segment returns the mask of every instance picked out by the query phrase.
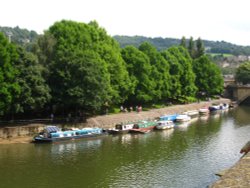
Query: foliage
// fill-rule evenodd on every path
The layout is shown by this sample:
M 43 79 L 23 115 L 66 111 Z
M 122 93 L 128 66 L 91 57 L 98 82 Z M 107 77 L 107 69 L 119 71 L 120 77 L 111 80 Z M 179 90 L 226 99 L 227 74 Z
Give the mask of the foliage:
M 188 44 L 188 47 L 187 48 L 189 53 L 192 58 L 195 58 L 196 51 L 195 50 L 195 43 L 193 39 L 193 37 L 190 37 Z
M 154 45 L 157 49 L 157 50 L 161 51 L 165 50 L 170 47 L 179 45 L 181 43 L 181 39 L 167 38 L 159 38 L 161 37 L 155 38 L 151 38 L 140 36 L 114 36 L 114 37 L 119 43 L 122 48 L 123 48 L 128 45 L 132 45 L 136 47 L 138 47 L 144 42 L 148 42 Z M 222 54 L 227 53 L 225 54 L 242 55 L 250 55 L 250 46 L 242 46 L 233 44 L 223 41 L 215 41 L 203 40 L 204 46 L 206 50 L 206 53 L 217 53 Z M 185 41 L 188 43 L 189 41 L 190 40 Z
M 8 42 L 8 41 L 2 33 L 0 33 L 0 100 L 0 115 L 3 115 L 10 111 L 10 106 L 13 101 L 13 97 L 20 94 L 20 87 L 17 82 L 16 79 L 17 73 L 18 75 L 18 71 L 14 66 L 14 61 L 16 61 L 18 57 L 15 46 L 12 44 Z
M 195 85 L 195 75 L 193 71 L 192 59 L 191 58 L 189 55 L 188 51 L 185 48 L 181 47 L 173 47 L 167 50 L 177 59 L 177 60 L 180 65 L 180 73 L 179 71 L 180 80 L 179 80 L 182 86 L 181 95 L 183 96 L 187 96 L 194 97 L 197 90 L 197 88 Z
M 147 55 L 142 52 L 138 49 L 132 46 L 126 46 L 122 51 L 122 56 L 124 60 L 126 63 L 128 72 L 132 82 L 134 85 L 134 91 L 133 89 L 130 95 L 129 95 L 127 103 L 136 104 L 146 103 L 153 100 L 153 92 L 155 88 L 155 84 L 153 80 L 151 79 L 150 74 L 151 76 L 152 67 L 150 63 L 150 61 Z
M 110 112 L 116 111 L 119 104 L 150 106 L 164 102 L 175 101 L 184 103 L 195 101 L 196 93 L 204 92 L 208 95 L 220 94 L 223 88 L 223 80 L 219 69 L 204 53 L 204 45 L 200 38 L 195 42 L 192 37 L 188 41 L 183 37 L 180 46 L 180 40 L 176 39 L 149 38 L 143 37 L 132 37 L 119 38 L 127 44 L 134 44 L 121 49 L 116 40 L 108 35 L 104 29 L 100 27 L 95 20 L 87 24 L 63 20 L 52 25 L 44 34 L 39 36 L 34 33 L 27 31 L 25 36 L 33 35 L 32 48 L 27 49 L 25 45 L 18 47 L 13 43 L 9 43 L 6 37 L 0 33 L 0 115 L 7 115 L 21 113 L 31 114 L 43 110 L 51 109 L 55 113 L 87 112 L 91 114 L 99 113 L 109 108 Z M 18 27 L 14 30 L 22 33 Z M 159 53 L 159 49 L 164 50 Z
M 108 67 L 108 71 L 110 75 L 111 88 L 112 92 L 111 94 L 112 96 L 110 103 L 112 102 L 114 104 L 122 103 L 126 100 L 128 96 L 133 90 L 133 86 L 130 80 L 126 67 L 124 60 L 122 58 L 121 54 L 121 50 L 117 42 L 111 37 L 107 35 L 106 31 L 98 26 L 97 22 L 94 21 L 89 23 L 90 28 L 90 32 L 92 36 L 93 40 L 91 45 L 94 46 L 93 50 L 97 52 L 103 60 L 107 63 Z
M 183 36 L 181 40 L 180 46 L 185 47 L 183 48 L 187 48 L 186 43 L 186 38 Z
M 15 68 L 19 70 L 19 74 L 17 75 L 16 80 L 21 90 L 19 95 L 14 96 L 14 99 L 11 106 L 13 107 L 12 111 L 17 112 L 15 113 L 22 112 L 29 113 L 38 111 L 39 110 L 43 109 L 50 99 L 51 98 L 50 93 L 49 87 L 48 86 L 45 82 L 45 80 L 42 75 L 42 74 L 44 70 L 41 64 L 38 64 L 38 62 L 37 57 L 33 54 L 29 52 L 26 52 L 23 48 L 19 47 L 18 46 L 17 50 L 19 57 L 17 61 L 15 63 Z
M 198 58 L 205 54 L 205 50 L 203 42 L 202 42 L 201 38 L 198 38 L 197 42 L 196 40 L 196 51 L 195 58 Z
M 126 99 L 130 91 L 131 84 L 125 64 L 121 56 L 120 49 L 116 41 L 107 35 L 105 30 L 99 27 L 97 23 L 93 22 L 87 24 L 64 20 L 51 26 L 39 43 L 40 48 L 36 51 L 41 52 L 39 56 L 43 63 L 47 65 L 49 71 L 48 82 L 51 89 L 53 98 L 52 103 L 68 109 L 73 109 L 95 111 L 100 111 L 105 104 L 111 105 L 120 103 Z
M 223 78 L 221 73 L 219 67 L 215 64 L 205 55 L 204 55 L 199 58 L 195 60 L 194 59 L 194 64 L 193 69 L 196 75 L 196 78 L 195 83 L 199 90 L 198 91 L 199 94 L 206 94 L 206 96 L 221 94 L 221 93 L 223 90 Z
M 241 83 L 245 85 L 246 84 L 250 84 L 250 62 L 246 62 L 242 64 L 237 68 L 236 73 L 236 78 L 235 76 L 236 81 Z
M 155 85 L 153 96 L 153 98 L 155 102 L 162 99 L 167 98 L 170 96 L 170 87 L 169 80 L 170 82 L 169 68 L 169 64 L 166 60 L 157 50 L 154 46 L 148 43 L 144 43 L 139 47 L 139 51 L 140 50 L 149 57 L 151 66 L 152 66 L 151 78 L 152 78 Z
M 182 86 L 180 78 L 183 73 L 184 70 L 183 70 L 181 65 L 178 60 L 174 55 L 169 52 L 169 50 L 164 50 L 166 51 L 161 52 L 161 55 L 165 58 L 167 62 L 169 62 L 170 67 L 169 71 L 170 77 L 170 82 L 169 80 L 170 86 L 170 98 L 178 99 L 182 94 Z
M 113 38 L 118 41 L 122 49 L 123 48 L 127 46 L 131 46 L 130 45 L 134 46 L 138 48 L 142 43 L 147 42 L 151 44 L 156 47 L 158 51 L 166 50 L 168 48 L 172 46 L 175 46 L 179 44 L 180 42 L 180 40 L 179 39 L 165 38 L 158 37 L 156 38 L 151 38 L 140 36 L 119 36 L 117 35 L 113 37 Z
M 10 37 L 11 41 L 23 47 L 27 50 L 30 51 L 32 47 L 32 46 L 36 41 L 39 35 L 34 31 L 32 30 L 30 31 L 26 29 L 22 29 L 17 26 L 13 28 L 9 27 L 0 27 L 0 32 L 4 33 L 6 37 Z

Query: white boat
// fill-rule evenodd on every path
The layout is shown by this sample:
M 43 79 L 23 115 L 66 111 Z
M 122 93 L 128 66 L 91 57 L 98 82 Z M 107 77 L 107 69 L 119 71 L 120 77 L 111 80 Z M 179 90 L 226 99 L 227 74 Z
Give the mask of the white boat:
M 223 103 L 225 104 L 221 104 L 220 109 L 223 110 L 229 109 L 229 104 Z
M 156 127 L 155 128 L 159 130 L 168 129 L 175 127 L 174 126 L 174 125 L 173 121 L 169 120 L 165 120 L 167 121 L 158 121 Z
M 133 129 L 134 123 L 129 123 L 127 124 L 116 124 L 115 128 L 114 129 L 110 129 L 109 128 L 108 133 L 113 134 L 124 134 L 129 132 L 130 129 L 131 131 L 132 127 Z
M 181 114 L 177 116 L 176 119 L 177 122 L 184 122 L 192 120 L 191 119 L 191 117 L 185 114 Z
M 182 114 L 184 114 L 189 116 L 192 117 L 198 116 L 199 112 L 198 110 L 189 110 L 191 111 L 187 111 Z
M 203 107 L 199 109 L 199 114 L 204 115 L 209 113 L 209 109 L 207 107 Z

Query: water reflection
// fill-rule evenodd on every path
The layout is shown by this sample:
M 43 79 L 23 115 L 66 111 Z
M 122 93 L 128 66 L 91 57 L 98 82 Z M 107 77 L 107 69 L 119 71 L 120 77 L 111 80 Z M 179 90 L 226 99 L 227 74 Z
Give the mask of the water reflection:
M 248 106 L 242 106 L 238 108 L 236 108 L 233 112 L 232 110 L 232 115 L 234 118 L 235 124 L 238 126 L 242 126 L 249 125 L 250 123 L 250 114 L 249 116 L 250 107 Z
M 227 112 L 218 113 L 207 116 L 202 116 L 185 126 L 167 130 L 159 131 L 154 131 L 148 134 L 127 134 L 115 136 L 107 136 L 93 139 L 72 141 L 49 144 L 29 145 L 0 145 L 0 168 L 3 169 L 0 174 L 1 187 L 17 187 L 21 188 L 32 187 L 74 187 L 78 188 L 85 187 L 167 187 L 178 188 L 176 187 L 195 188 L 206 187 L 219 178 L 213 174 L 225 168 L 228 168 L 236 163 L 241 156 L 239 152 L 240 148 L 249 140 L 250 124 L 249 114 L 250 110 L 250 109 L 234 109 Z M 16 182 L 9 180 L 14 177 Z
M 197 117 L 193 118 L 191 120 L 186 122 L 176 123 L 176 128 L 177 128 L 183 131 L 187 131 L 188 127 L 194 123 L 198 121 L 199 118 Z
M 56 143 L 52 144 L 51 149 L 51 154 L 54 155 L 61 155 L 65 153 L 72 153 L 77 151 L 78 150 L 82 150 L 97 149 L 102 143 L 102 139 L 95 139 L 91 140 L 81 140 L 68 142 L 64 142 Z
M 209 117 L 208 113 L 207 115 L 201 115 L 198 120 L 202 122 L 207 122 L 209 118 Z
M 165 140 L 170 139 L 174 132 L 174 128 L 170 128 L 172 129 L 168 129 L 160 131 L 160 134 L 159 135 Z

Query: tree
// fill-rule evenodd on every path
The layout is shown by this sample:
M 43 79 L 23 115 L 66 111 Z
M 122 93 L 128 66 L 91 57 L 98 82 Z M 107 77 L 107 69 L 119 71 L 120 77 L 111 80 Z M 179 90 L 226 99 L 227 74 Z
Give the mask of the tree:
M 152 66 L 151 78 L 153 79 L 155 84 L 154 97 L 154 101 L 156 101 L 168 98 L 170 95 L 170 86 L 169 82 L 170 82 L 169 68 L 169 64 L 164 57 L 160 54 L 162 53 L 158 52 L 156 48 L 152 45 L 146 42 L 142 44 L 141 44 L 139 48 L 140 52 L 141 51 L 149 57 L 151 66 Z
M 188 51 L 191 57 L 194 58 L 195 58 L 195 44 L 193 40 L 193 37 L 190 37 L 188 45 Z
M 182 95 L 182 86 L 180 78 L 184 71 L 180 63 L 179 63 L 177 58 L 168 51 L 170 50 L 166 50 L 162 52 L 161 51 L 162 56 L 169 62 L 170 68 L 169 72 L 170 76 L 170 98 L 177 99 Z
M 87 24 L 64 20 L 56 23 L 45 32 L 45 36 L 41 39 L 39 44 L 40 48 L 36 51 L 42 52 L 39 56 L 42 61 L 48 68 L 48 82 L 52 92 L 52 105 L 62 106 L 69 110 L 87 110 L 91 112 L 99 112 L 104 105 L 108 104 L 110 105 L 119 103 L 124 101 L 129 94 L 131 85 L 125 63 L 122 59 L 119 46 L 115 40 L 108 36 L 105 30 L 99 27 L 97 23 L 93 22 Z
M 17 60 L 18 56 L 15 45 L 8 42 L 8 41 L 0 31 L 0 115 L 4 115 L 10 112 L 10 105 L 13 101 L 13 97 L 20 94 L 20 87 L 17 82 L 16 79 L 17 74 L 18 76 L 18 71 L 14 66 L 14 62 Z
M 198 40 L 196 42 L 196 49 L 195 58 L 198 58 L 205 54 L 205 50 L 204 45 L 201 39 L 202 38 L 198 38 Z
M 183 36 L 181 40 L 180 46 L 185 47 L 183 48 L 187 48 L 186 43 L 186 38 Z
M 50 90 L 44 79 L 42 74 L 44 70 L 44 69 L 40 63 L 39 65 L 37 58 L 34 54 L 27 52 L 22 48 L 18 46 L 17 51 L 19 55 L 18 61 L 17 59 L 15 63 L 15 68 L 19 70 L 19 73 L 16 78 L 17 82 L 19 85 L 21 90 L 19 95 L 14 96 L 14 99 L 11 106 L 12 106 L 13 111 L 16 113 L 20 112 L 24 112 L 28 113 L 35 112 L 44 108 L 45 104 L 47 104 L 49 101 L 51 97 L 50 92 Z
M 119 45 L 112 37 L 108 36 L 105 30 L 99 27 L 97 21 L 93 21 L 88 24 L 90 28 L 90 32 L 92 39 L 92 44 L 93 48 L 108 65 L 108 71 L 110 75 L 110 79 L 112 92 L 112 100 L 109 102 L 115 104 L 123 103 L 127 98 L 133 90 L 133 85 L 130 80 L 126 67 L 124 60 L 122 59 L 120 46 Z
M 222 75 L 218 66 L 214 63 L 205 55 L 203 55 L 194 61 L 194 64 L 193 69 L 196 75 L 196 78 L 195 83 L 198 89 L 198 93 L 204 93 L 208 96 L 220 94 L 223 90 L 223 79 Z
M 181 47 L 171 47 L 173 48 L 169 48 L 168 50 L 177 60 L 180 65 L 179 70 L 180 82 L 182 86 L 182 88 L 181 93 L 182 97 L 194 97 L 197 90 L 197 89 L 194 82 L 195 82 L 195 75 L 193 71 L 193 66 L 191 57 L 190 57 L 188 52 L 185 48 Z
M 250 62 L 246 62 L 242 64 L 237 68 L 236 72 L 236 76 L 235 77 L 236 81 L 241 83 L 245 85 L 246 84 L 250 84 Z
M 154 96 L 153 92 L 155 88 L 155 84 L 150 75 L 151 75 L 152 68 L 148 56 L 136 48 L 132 46 L 126 46 L 122 51 L 122 56 L 124 60 L 126 63 L 128 72 L 132 82 L 134 86 L 133 92 L 129 95 L 127 103 L 130 104 L 137 104 L 146 103 L 152 101 Z

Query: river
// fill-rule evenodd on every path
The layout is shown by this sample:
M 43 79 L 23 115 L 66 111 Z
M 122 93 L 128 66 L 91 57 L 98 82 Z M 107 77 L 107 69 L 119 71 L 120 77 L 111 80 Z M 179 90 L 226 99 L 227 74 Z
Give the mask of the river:
M 134 187 L 201 188 L 206 187 L 218 179 L 215 173 L 232 166 L 240 159 L 241 155 L 239 152 L 241 148 L 246 142 L 250 140 L 250 107 L 242 106 L 231 110 L 197 118 L 193 120 L 188 124 L 177 125 L 173 130 L 155 131 L 148 134 L 133 135 L 129 134 L 118 136 L 114 136 L 110 135 L 98 138 L 49 144 L 12 144 L 0 145 L 0 187 L 7 188 L 57 188 L 108 187 Z

